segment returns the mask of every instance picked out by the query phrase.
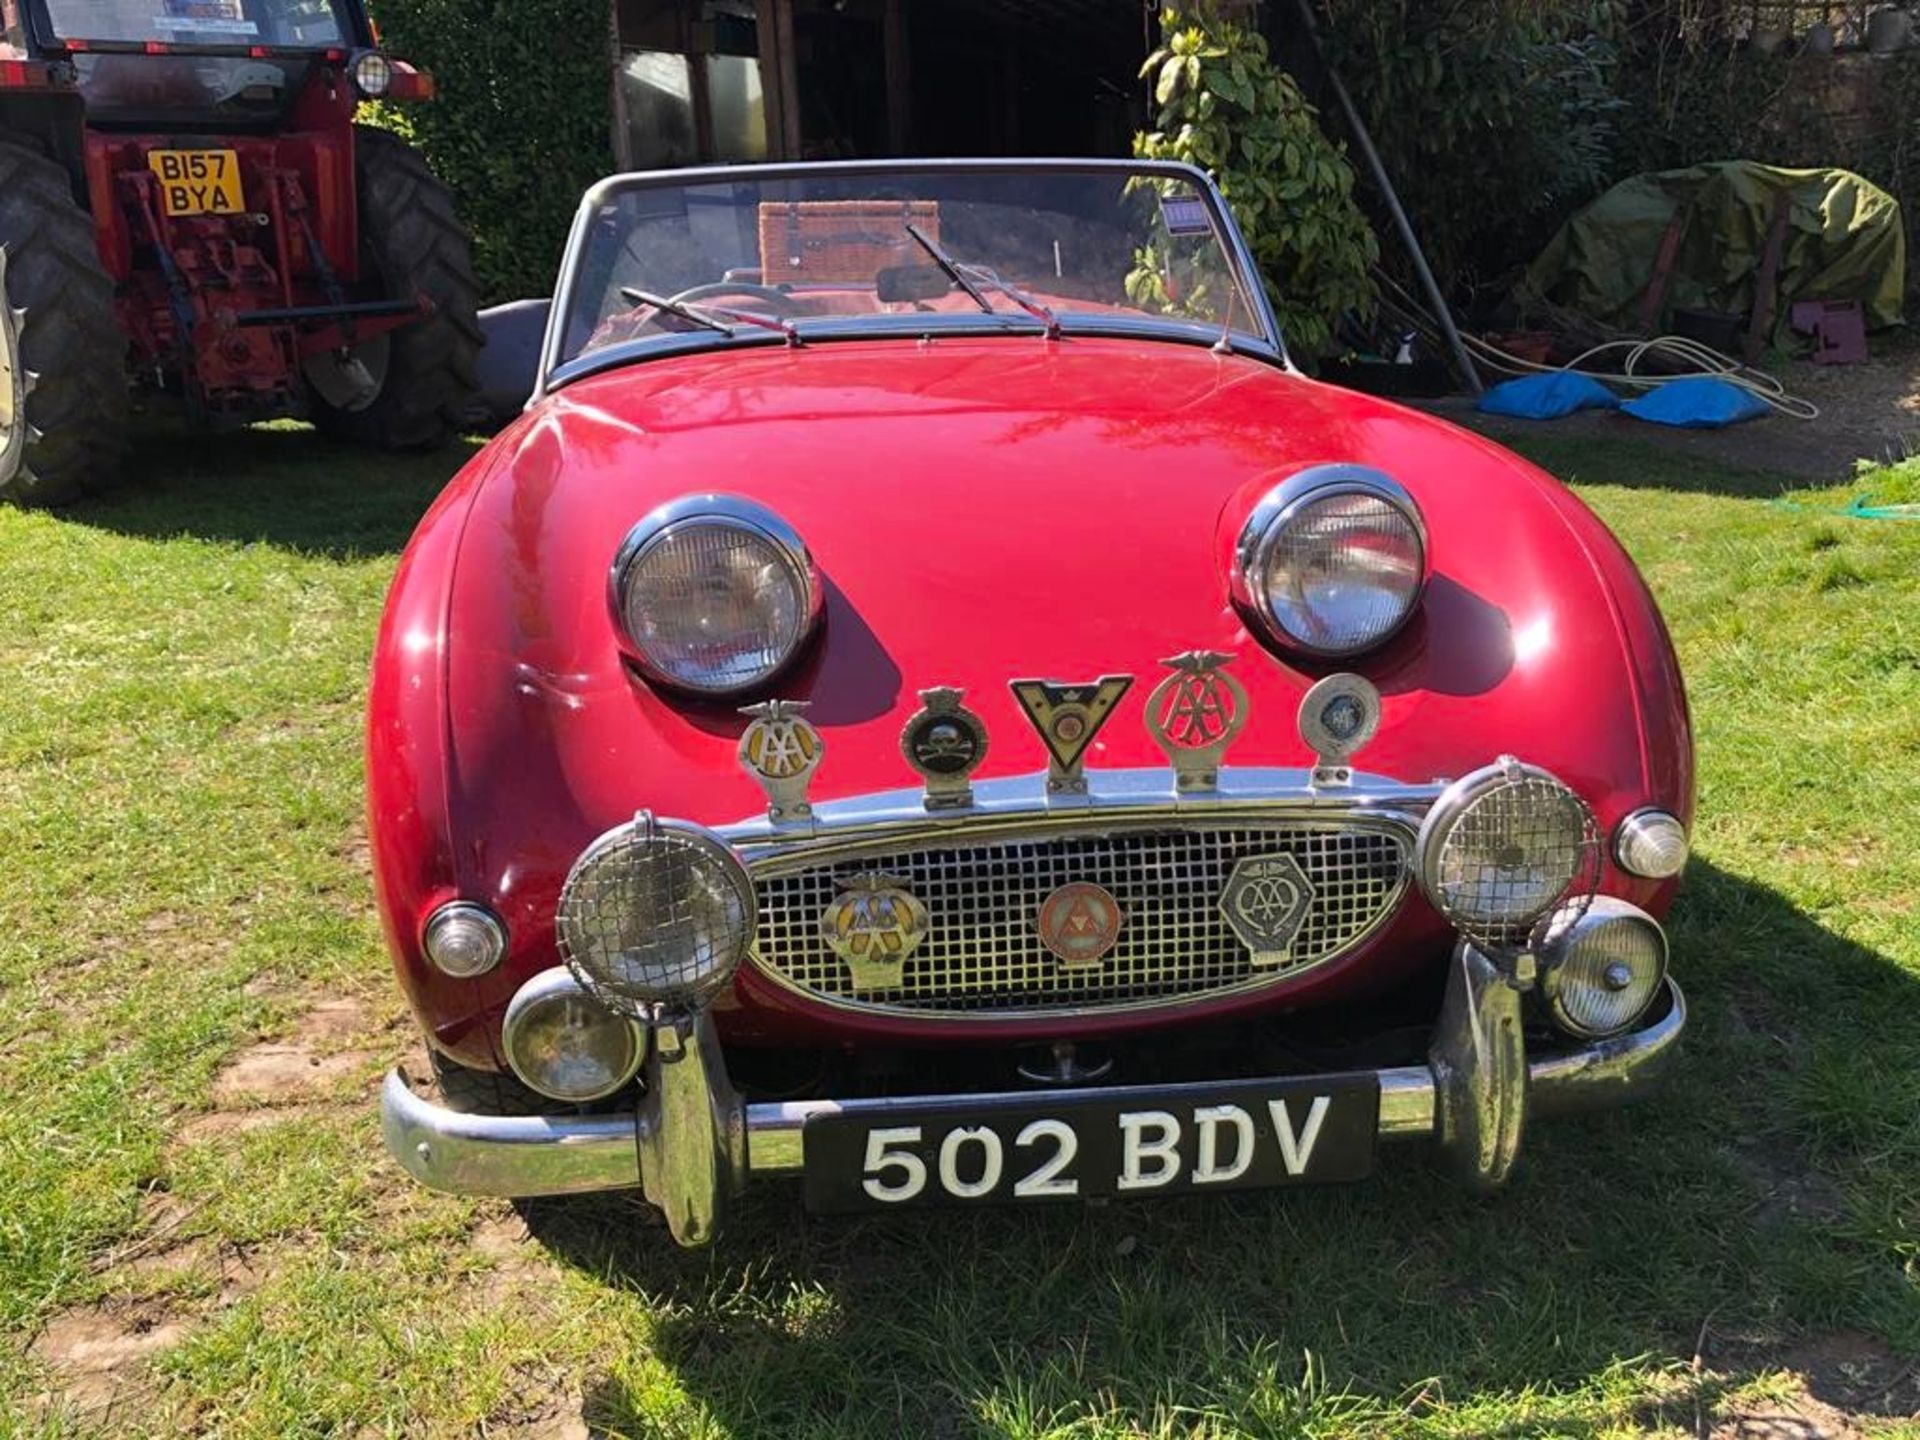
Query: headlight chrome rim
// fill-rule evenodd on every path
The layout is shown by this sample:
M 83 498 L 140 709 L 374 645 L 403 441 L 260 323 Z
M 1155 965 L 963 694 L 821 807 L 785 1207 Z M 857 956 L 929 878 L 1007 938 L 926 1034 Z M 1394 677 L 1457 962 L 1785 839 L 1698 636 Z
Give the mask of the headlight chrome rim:
M 757 892 L 745 867 L 730 847 L 713 832 L 686 820 L 658 820 L 645 811 L 632 822 L 609 831 L 597 838 L 576 860 L 564 882 L 555 916 L 556 942 L 567 969 L 594 998 L 614 1012 L 650 1022 L 661 1013 L 697 1009 L 729 984 L 745 959 L 758 927 Z M 735 941 L 704 973 L 688 976 L 682 984 L 657 986 L 653 994 L 630 994 L 594 970 L 579 933 L 590 918 L 580 895 L 590 873 L 616 850 L 655 845 L 681 848 L 694 859 L 714 867 L 719 879 L 729 887 L 737 913 Z
M 1268 490 L 1255 505 L 1242 526 L 1234 548 L 1230 580 L 1234 603 L 1257 620 L 1260 632 L 1276 646 L 1315 661 L 1346 659 L 1376 650 L 1402 631 L 1420 607 L 1430 569 L 1428 534 L 1422 512 L 1410 492 L 1394 477 L 1370 466 L 1342 463 L 1309 466 L 1293 473 Z M 1364 496 L 1392 507 L 1409 525 L 1418 553 L 1417 576 L 1402 611 L 1393 622 L 1359 644 L 1345 647 L 1320 645 L 1289 630 L 1272 608 L 1265 579 L 1272 551 L 1289 526 L 1312 505 L 1344 495 Z
M 1415 858 L 1421 890 L 1444 919 L 1491 958 L 1505 958 L 1527 951 L 1539 954 L 1558 942 L 1589 908 L 1599 885 L 1601 844 L 1598 827 L 1590 807 L 1576 791 L 1544 768 L 1524 763 L 1509 755 L 1453 781 L 1429 808 L 1416 839 Z M 1448 844 L 1477 810 L 1506 791 L 1523 788 L 1565 805 L 1578 833 L 1566 844 L 1565 883 L 1536 903 L 1502 917 L 1470 912 L 1449 898 L 1442 870 Z
M 824 603 L 823 588 L 810 552 L 796 530 L 768 507 L 739 496 L 719 492 L 680 496 L 648 513 L 628 531 L 616 553 L 609 572 L 609 605 L 623 650 L 648 679 L 668 689 L 701 697 L 719 699 L 754 694 L 782 674 L 805 650 L 820 621 Z M 798 596 L 798 618 L 792 641 L 778 658 L 749 677 L 723 684 L 704 684 L 671 671 L 658 663 L 629 624 L 625 597 L 630 576 L 639 562 L 661 545 L 690 528 L 704 525 L 735 528 L 766 544 L 778 558 Z
M 1625 1033 L 1644 1017 L 1664 988 L 1670 962 L 1670 947 L 1663 927 L 1654 918 L 1636 906 L 1612 896 L 1597 896 L 1579 917 L 1564 927 L 1542 976 L 1542 994 L 1554 1025 L 1565 1033 L 1581 1040 L 1600 1040 Z M 1637 1003 L 1611 1026 L 1591 1025 L 1575 1014 L 1567 983 L 1567 966 L 1580 942 L 1611 926 L 1634 926 L 1654 937 L 1659 959 Z
M 509 938 L 504 921 L 487 906 L 470 900 L 455 900 L 440 905 L 431 912 L 421 929 L 421 948 L 428 961 L 442 973 L 458 979 L 470 979 L 487 974 L 497 968 L 507 953 Z M 482 962 L 465 968 L 447 963 L 444 944 L 436 945 L 436 936 L 444 937 L 448 928 L 455 925 L 476 927 L 489 950 Z
M 514 1074 L 531 1089 L 548 1098 L 566 1103 L 587 1103 L 616 1094 L 633 1079 L 645 1057 L 648 1042 L 644 1030 L 633 1018 L 607 1008 L 568 968 L 554 967 L 536 974 L 516 991 L 509 1003 L 502 1024 L 502 1050 Z M 597 1085 L 564 1090 L 522 1064 L 523 1032 L 546 1007 L 578 1001 L 605 1011 L 608 1021 L 624 1029 L 630 1053 L 622 1063 L 607 1070 L 608 1078 Z
M 1658 880 L 1672 879 L 1683 872 L 1690 856 L 1690 838 L 1682 821 L 1670 812 L 1658 807 L 1648 806 L 1635 810 L 1622 819 L 1616 828 L 1613 843 L 1613 857 L 1622 869 L 1637 877 Z M 1662 831 L 1669 837 L 1664 843 L 1656 837 Z

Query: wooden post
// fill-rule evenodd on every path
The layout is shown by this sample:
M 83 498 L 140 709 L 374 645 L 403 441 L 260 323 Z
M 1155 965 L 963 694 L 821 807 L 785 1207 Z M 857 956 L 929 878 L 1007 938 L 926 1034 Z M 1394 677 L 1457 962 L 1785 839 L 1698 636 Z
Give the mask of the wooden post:
M 1742 358 L 1749 367 L 1756 363 L 1771 334 L 1778 301 L 1778 278 L 1792 207 L 1791 195 L 1783 191 L 1775 197 L 1775 206 L 1761 262 L 1756 276 L 1754 300 Z
M 783 106 L 785 89 L 781 71 L 776 11 L 779 0 L 756 0 L 756 44 L 762 89 L 769 159 L 790 159 Z
M 1643 298 L 1640 317 L 1640 329 L 1648 336 L 1658 335 L 1680 243 L 1687 228 L 1689 211 L 1682 205 L 1677 207 L 1663 235 L 1656 257 L 1653 274 Z
M 798 89 L 796 48 L 794 37 L 792 0 L 772 0 L 775 25 L 775 64 L 778 70 L 783 158 L 802 159 L 803 141 Z
M 884 0 L 883 29 L 889 146 L 895 156 L 907 153 L 910 122 L 910 56 L 904 16 L 904 0 Z
M 612 101 L 611 106 L 612 150 L 618 169 L 629 170 L 634 167 L 627 116 L 625 90 L 623 82 L 623 54 L 620 29 L 618 0 L 609 5 L 609 35 L 611 67 Z

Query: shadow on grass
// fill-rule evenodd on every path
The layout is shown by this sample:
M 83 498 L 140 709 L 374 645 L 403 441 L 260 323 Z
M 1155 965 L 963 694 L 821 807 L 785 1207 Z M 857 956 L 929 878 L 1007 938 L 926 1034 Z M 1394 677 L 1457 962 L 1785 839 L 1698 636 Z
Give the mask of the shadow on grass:
M 1614 416 L 1577 421 L 1577 433 L 1547 433 L 1543 430 L 1514 428 L 1527 422 L 1511 422 L 1503 426 L 1475 426 L 1484 436 L 1517 452 L 1572 485 L 1603 485 L 1698 494 L 1739 499 L 1770 499 L 1820 483 L 1756 463 L 1749 450 L 1730 452 L 1715 440 L 1720 431 L 1675 431 L 1655 439 L 1642 435 L 1608 433 L 1621 424 Z M 1829 483 L 1840 483 L 1845 474 L 1835 474 Z
M 398 553 L 434 497 L 478 446 L 465 440 L 428 452 L 382 453 L 337 443 L 299 425 L 258 426 L 222 434 L 205 434 L 158 421 L 137 435 L 121 480 L 106 493 L 59 512 L 64 520 L 124 535 L 168 539 L 184 535 L 219 542 L 267 545 L 339 559 Z
M 756 1186 L 711 1252 L 682 1253 L 634 1201 L 612 1198 L 527 1205 L 534 1235 L 571 1265 L 647 1300 L 655 1366 L 613 1357 L 587 1401 L 587 1420 L 613 1434 L 647 1433 L 685 1396 L 732 1436 L 1042 1433 L 1075 1417 L 1107 1417 L 1074 1434 L 1155 1432 L 1176 1409 L 1254 1434 L 1382 1421 L 1441 1402 L 1490 1406 L 1482 1434 L 1520 1426 L 1584 1434 L 1611 1405 L 1609 1425 L 1694 1425 L 1730 1382 L 1777 1366 L 1795 1337 L 1845 1325 L 1920 1350 L 1920 1297 L 1902 1277 L 1895 1232 L 1910 1235 L 1920 1209 L 1901 1185 L 1915 1163 L 1914 978 L 1880 955 L 1835 935 L 1768 888 L 1697 863 L 1672 926 L 1678 973 L 1694 1001 L 1687 1057 L 1660 1101 L 1623 1112 L 1539 1124 L 1512 1187 L 1489 1201 L 1458 1193 L 1417 1148 L 1384 1148 L 1376 1177 L 1364 1186 L 1088 1208 L 932 1212 L 848 1220 L 805 1216 L 795 1185 Z M 1562 1414 L 1547 1395 L 1580 1388 L 1586 1398 Z M 1708 1379 L 1685 1378 L 1697 1345 Z

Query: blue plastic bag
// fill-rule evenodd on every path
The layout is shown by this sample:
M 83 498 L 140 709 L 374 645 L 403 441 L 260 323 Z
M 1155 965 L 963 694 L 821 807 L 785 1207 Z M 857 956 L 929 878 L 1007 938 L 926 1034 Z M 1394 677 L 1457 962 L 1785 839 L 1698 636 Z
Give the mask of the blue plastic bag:
M 1770 407 L 1750 390 L 1708 375 L 1674 379 L 1621 406 L 1623 412 L 1645 421 L 1684 428 L 1718 428 L 1767 415 Z
M 1480 398 L 1476 408 L 1484 413 L 1531 419 L 1552 419 L 1590 408 L 1617 408 L 1621 403 L 1615 394 L 1590 376 L 1575 371 L 1559 371 L 1528 376 L 1504 382 L 1485 392 Z

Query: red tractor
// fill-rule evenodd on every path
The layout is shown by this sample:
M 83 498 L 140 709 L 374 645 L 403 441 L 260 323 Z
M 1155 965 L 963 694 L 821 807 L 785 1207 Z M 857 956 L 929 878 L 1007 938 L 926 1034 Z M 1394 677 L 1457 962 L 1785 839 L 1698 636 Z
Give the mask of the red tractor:
M 124 452 L 131 392 L 159 393 L 181 404 L 190 418 L 217 428 L 282 416 L 308 416 L 324 431 L 386 448 L 422 447 L 441 440 L 464 418 L 481 340 L 468 242 L 446 192 L 414 150 L 392 134 L 353 123 L 361 100 L 416 101 L 432 97 L 430 77 L 383 54 L 360 0 L 0 0 L 0 499 L 33 505 L 61 504 L 114 473 Z

